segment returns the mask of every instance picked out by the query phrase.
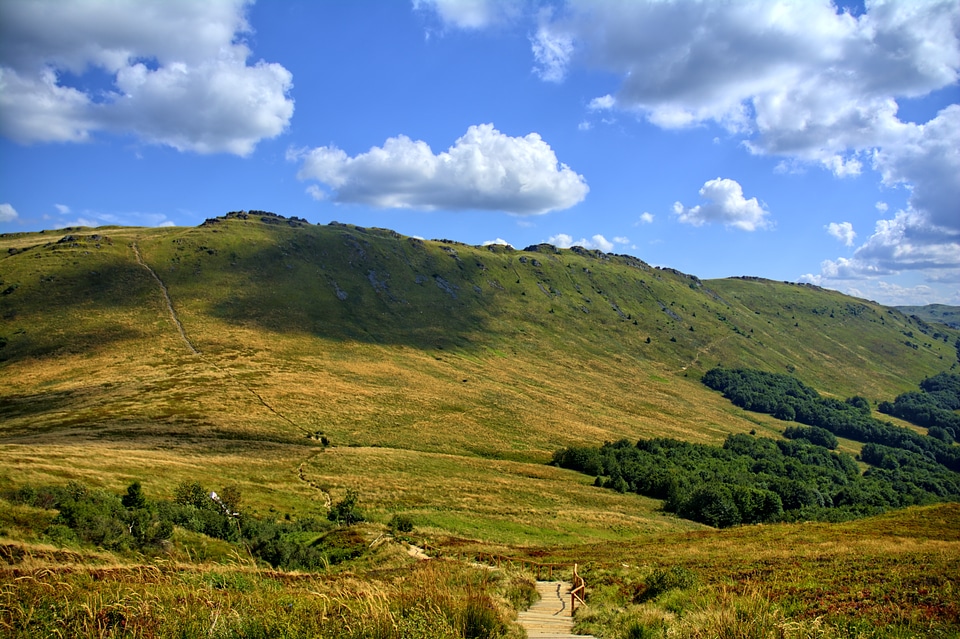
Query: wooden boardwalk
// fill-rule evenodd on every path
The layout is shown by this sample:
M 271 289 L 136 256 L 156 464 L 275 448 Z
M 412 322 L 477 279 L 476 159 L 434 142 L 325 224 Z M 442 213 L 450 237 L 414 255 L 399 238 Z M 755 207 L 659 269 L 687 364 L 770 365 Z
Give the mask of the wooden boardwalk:
M 541 598 L 529 609 L 519 614 L 519 623 L 527 632 L 529 639 L 595 639 L 590 635 L 577 635 L 572 633 L 573 619 L 571 615 L 570 600 L 571 583 L 559 581 L 537 581 L 536 586 Z

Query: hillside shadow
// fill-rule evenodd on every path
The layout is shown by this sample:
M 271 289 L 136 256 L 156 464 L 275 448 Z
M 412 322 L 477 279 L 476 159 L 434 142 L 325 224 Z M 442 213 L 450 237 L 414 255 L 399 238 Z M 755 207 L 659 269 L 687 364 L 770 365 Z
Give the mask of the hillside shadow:
M 499 301 L 474 260 L 458 260 L 438 251 L 430 252 L 417 240 L 365 236 L 353 229 L 339 234 L 305 235 L 280 247 L 270 247 L 247 254 L 230 265 L 231 276 L 242 284 L 209 301 L 208 313 L 223 321 L 276 333 L 306 333 L 325 339 L 408 346 L 423 350 L 453 347 L 469 347 L 477 335 L 489 332 L 491 313 L 495 313 Z M 167 283 L 175 302 L 178 295 L 198 296 L 197 285 L 178 278 Z M 219 255 L 201 257 L 203 268 L 217 268 Z
M 129 260 L 122 254 L 126 246 L 100 252 L 90 242 L 64 244 L 56 242 L 36 246 L 6 258 L 0 301 L 0 365 L 28 358 L 84 353 L 103 349 L 114 343 L 145 337 L 138 325 L 142 323 L 130 316 L 160 300 L 160 294 L 146 270 L 136 264 L 131 253 Z

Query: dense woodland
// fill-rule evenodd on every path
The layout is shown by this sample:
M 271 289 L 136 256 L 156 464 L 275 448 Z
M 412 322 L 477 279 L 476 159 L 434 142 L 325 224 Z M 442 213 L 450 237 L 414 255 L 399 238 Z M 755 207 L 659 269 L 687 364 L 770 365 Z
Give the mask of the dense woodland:
M 752 370 L 715 368 L 704 374 L 703 383 L 713 389 L 721 392 L 736 405 L 747 410 L 771 414 L 780 419 L 822 428 L 837 436 L 892 448 L 901 449 L 927 457 L 951 470 L 960 472 L 960 447 L 951 446 L 958 432 L 945 415 L 938 430 L 925 436 L 908 429 L 871 417 L 870 403 L 858 395 L 844 401 L 824 397 L 792 376 Z M 925 392 L 906 395 L 930 396 L 929 402 L 910 404 L 927 406 L 954 401 L 960 408 L 960 376 L 944 373 L 925 380 L 920 384 L 936 389 L 935 394 Z M 956 420 L 956 415 L 943 410 Z M 901 401 L 902 394 L 893 405 Z
M 841 520 L 873 514 L 890 509 L 960 498 L 960 448 L 951 444 L 958 431 L 943 415 L 927 436 L 872 418 L 869 402 L 860 396 L 841 401 L 823 397 L 791 376 L 751 370 L 729 370 L 720 368 L 709 371 L 702 379 L 706 385 L 721 392 L 740 407 L 804 424 L 785 429 L 786 442 L 740 434 L 729 436 L 722 447 L 688 443 L 670 439 L 639 440 L 636 444 L 623 440 L 598 447 L 570 447 L 556 452 L 553 464 L 597 476 L 596 485 L 664 500 L 664 509 L 686 518 L 719 527 L 753 523 L 802 520 Z M 948 406 L 960 406 L 960 376 L 943 374 L 923 381 L 922 392 L 909 394 L 911 405 L 933 406 L 955 418 Z M 869 466 L 863 474 L 852 455 L 834 452 L 838 435 L 865 443 L 858 459 Z M 900 396 L 894 403 L 907 404 Z
M 953 412 L 960 409 L 960 375 L 942 373 L 926 379 L 920 383 L 920 391 L 913 391 L 901 394 L 892 402 L 881 402 L 878 408 L 880 412 L 900 418 L 929 429 L 928 434 L 950 444 L 960 433 L 960 416 Z

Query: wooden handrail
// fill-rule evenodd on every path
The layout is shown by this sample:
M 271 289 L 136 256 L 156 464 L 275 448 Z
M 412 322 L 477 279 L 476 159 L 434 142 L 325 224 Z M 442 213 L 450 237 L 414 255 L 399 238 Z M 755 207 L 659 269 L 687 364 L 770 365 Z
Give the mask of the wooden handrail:
M 580 605 L 587 605 L 584 599 L 586 586 L 585 580 L 578 574 L 578 566 L 575 562 L 573 570 L 573 586 L 570 592 L 571 598 L 571 616 L 575 613 L 578 601 Z
M 541 563 L 522 558 L 512 557 L 492 553 L 478 552 L 471 555 L 462 556 L 457 552 L 457 559 L 464 560 L 468 557 L 479 563 L 486 563 L 500 568 L 504 562 L 511 566 L 518 565 L 536 570 L 537 580 L 541 579 L 543 572 L 546 571 L 549 579 L 553 579 L 554 568 L 560 569 L 565 568 L 570 564 L 554 563 Z M 579 573 L 578 564 L 574 562 L 572 574 L 572 587 L 570 591 L 571 601 L 571 617 L 578 606 L 586 606 L 585 598 L 586 594 L 586 582 Z M 422 548 L 436 551 L 436 556 L 440 556 L 442 552 L 440 549 L 423 543 Z

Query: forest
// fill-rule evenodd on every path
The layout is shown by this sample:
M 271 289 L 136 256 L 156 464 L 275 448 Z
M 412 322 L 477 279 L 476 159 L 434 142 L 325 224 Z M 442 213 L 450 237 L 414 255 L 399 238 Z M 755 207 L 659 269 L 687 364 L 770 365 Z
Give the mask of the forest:
M 783 441 L 737 433 L 728 437 L 722 446 L 693 444 L 671 439 L 608 442 L 599 447 L 568 447 L 554 453 L 552 464 L 596 476 L 595 485 L 664 500 L 664 509 L 681 517 L 718 527 L 782 521 L 815 520 L 838 521 L 880 513 L 888 509 L 946 501 L 960 501 L 960 448 L 951 445 L 957 429 L 944 420 L 939 421 L 941 432 L 925 435 L 872 418 L 869 401 L 859 396 L 842 401 L 823 397 L 791 376 L 752 370 L 714 369 L 708 372 L 702 381 L 744 409 L 766 413 L 804 425 L 786 427 Z M 944 374 L 923 381 L 919 395 L 931 395 L 941 411 L 957 399 L 960 377 Z M 863 442 L 859 458 L 835 451 L 838 436 Z M 869 467 L 862 473 L 858 460 Z
M 705 385 L 720 392 L 737 406 L 752 411 L 770 414 L 779 419 L 822 428 L 839 437 L 901 449 L 928 457 L 952 471 L 960 472 L 960 448 L 951 445 L 957 434 L 956 428 L 944 418 L 941 428 L 926 435 L 873 418 L 869 401 L 859 395 L 842 400 L 821 397 L 818 392 L 789 375 L 745 369 L 714 368 L 706 373 L 702 380 Z M 941 405 L 953 400 L 960 408 L 960 376 L 943 373 L 937 376 L 923 380 L 920 384 L 936 390 L 932 392 L 907 393 L 911 397 L 932 396 L 929 400 L 903 402 L 903 394 L 893 404 L 924 406 Z M 889 407 L 884 403 L 880 407 L 881 412 L 894 413 L 882 410 Z M 943 410 L 954 418 L 958 416 Z

